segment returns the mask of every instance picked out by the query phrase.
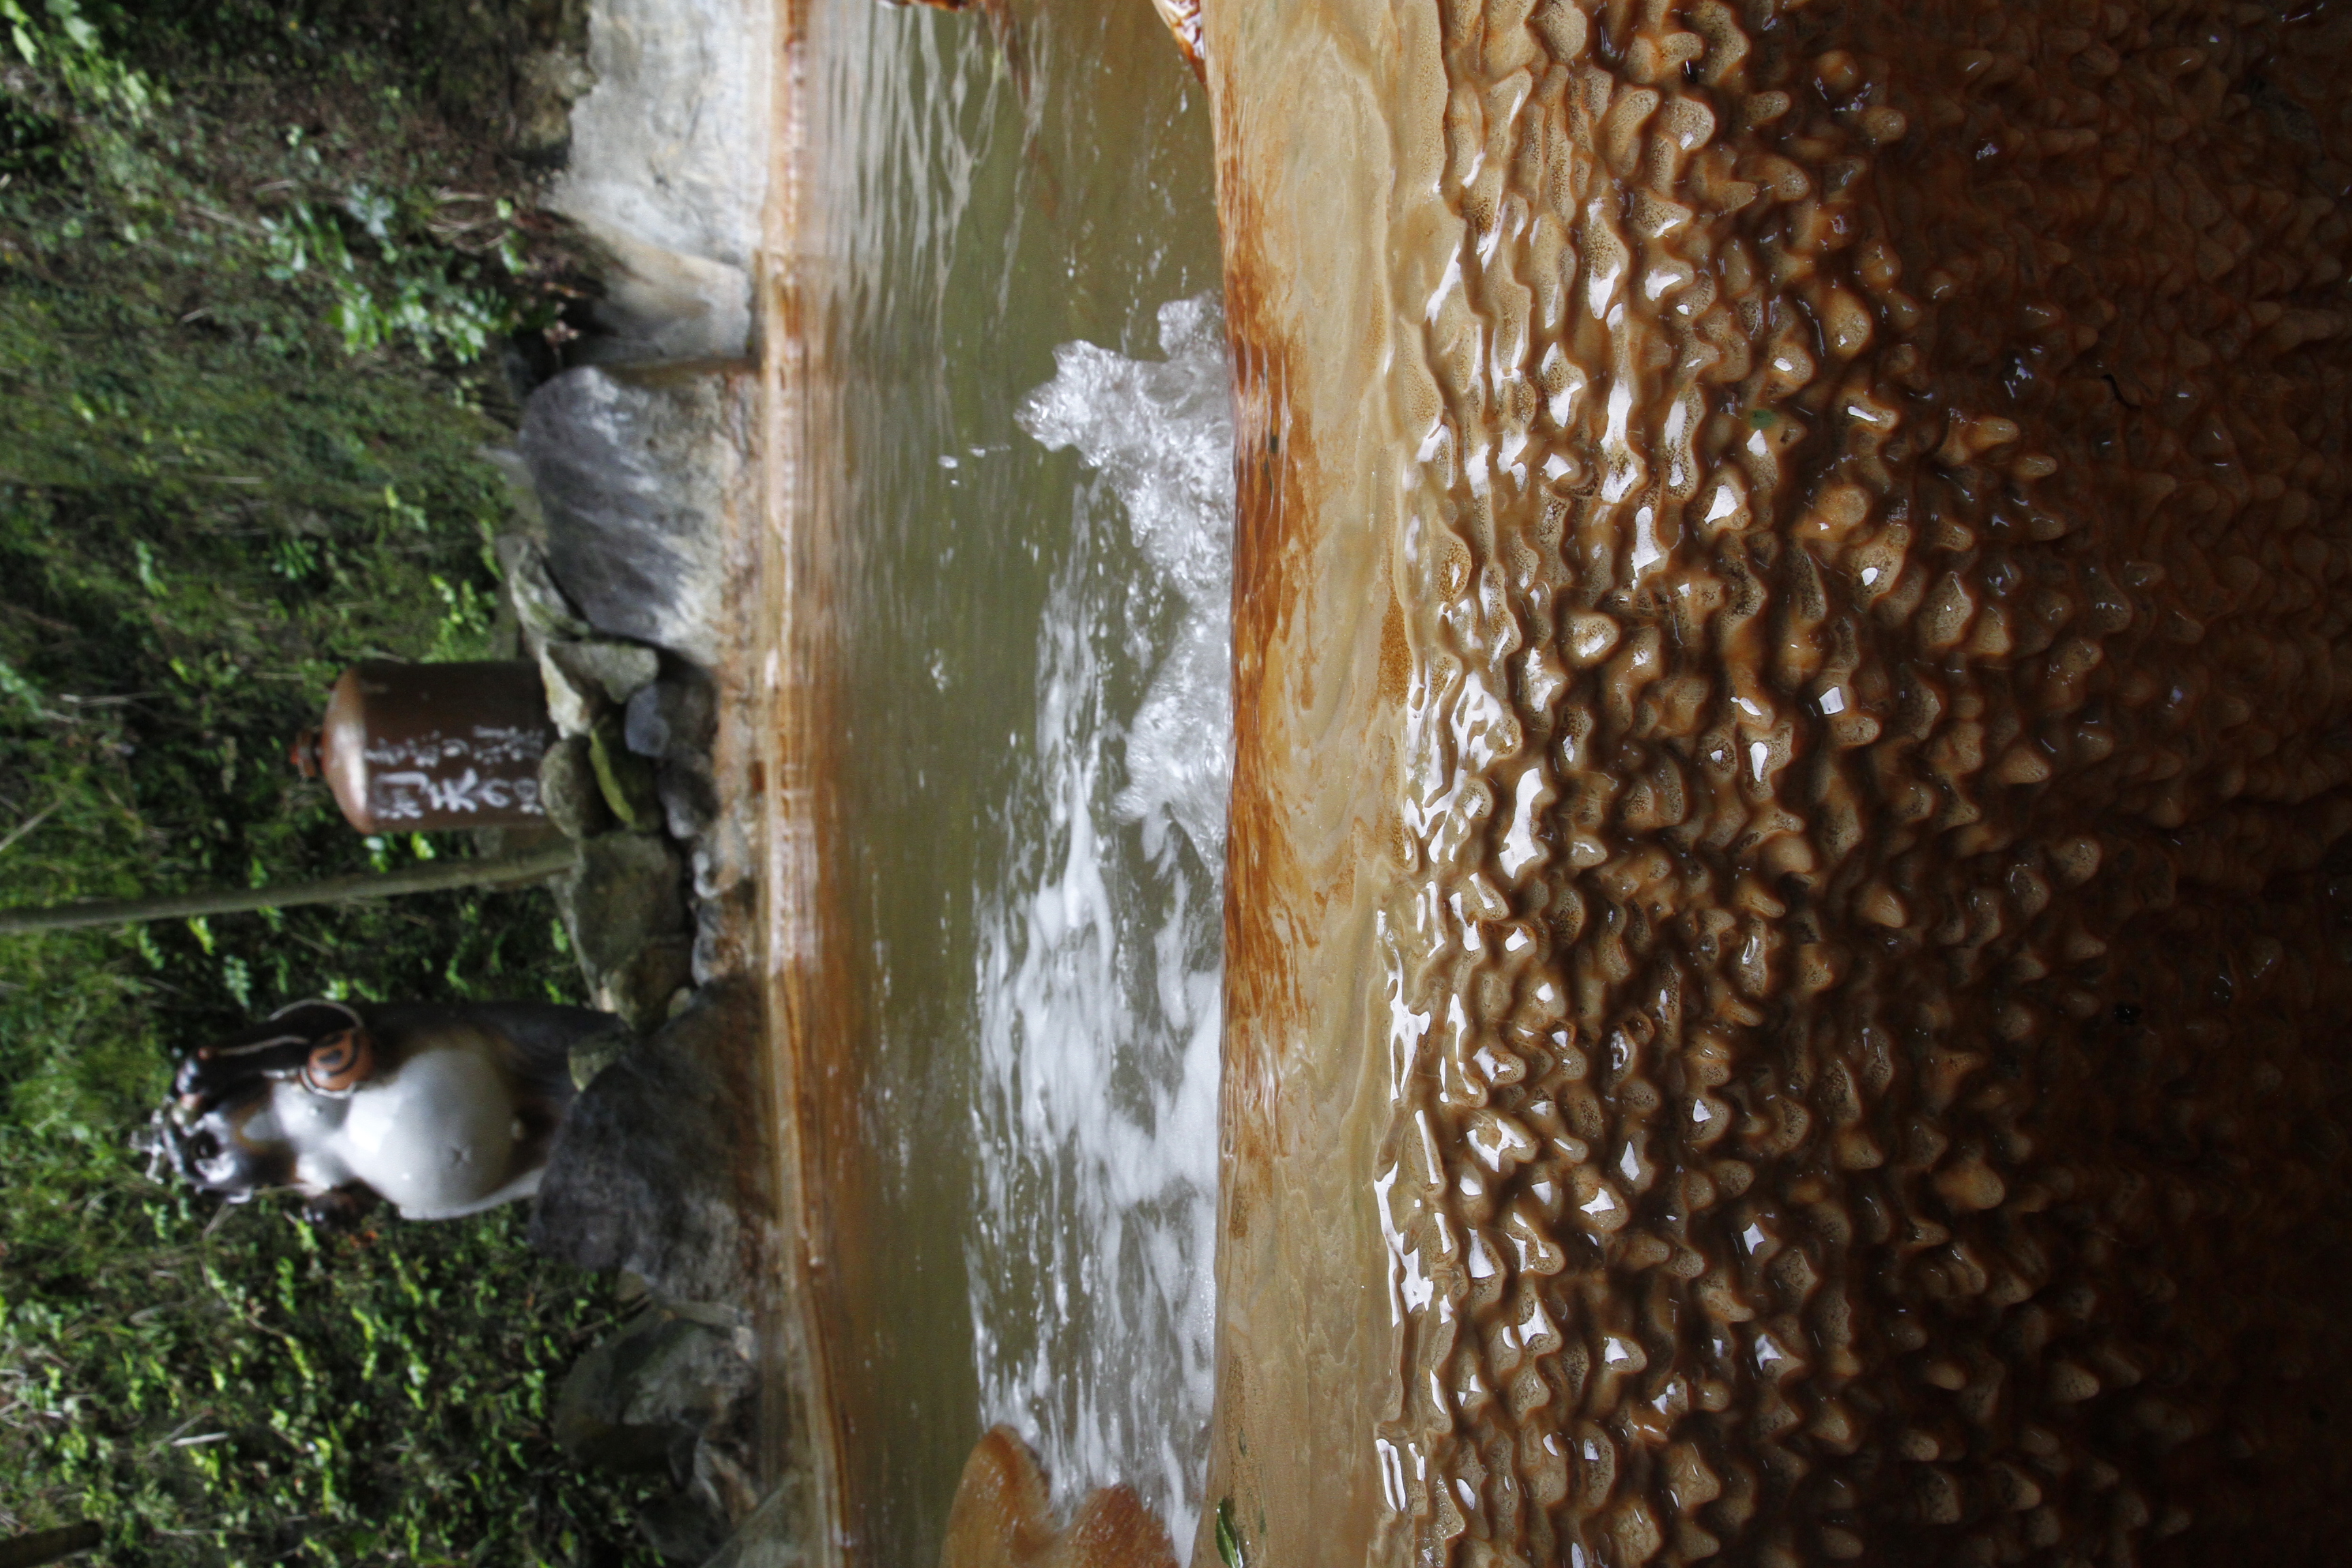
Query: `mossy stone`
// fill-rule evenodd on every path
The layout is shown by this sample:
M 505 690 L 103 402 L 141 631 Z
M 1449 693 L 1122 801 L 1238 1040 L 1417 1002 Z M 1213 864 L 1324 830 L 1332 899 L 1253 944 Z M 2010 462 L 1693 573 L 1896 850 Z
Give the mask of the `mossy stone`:
M 634 832 L 657 832 L 664 821 L 652 763 L 626 749 L 620 715 L 610 712 L 597 721 L 589 737 L 591 759 L 600 791 L 616 820 Z

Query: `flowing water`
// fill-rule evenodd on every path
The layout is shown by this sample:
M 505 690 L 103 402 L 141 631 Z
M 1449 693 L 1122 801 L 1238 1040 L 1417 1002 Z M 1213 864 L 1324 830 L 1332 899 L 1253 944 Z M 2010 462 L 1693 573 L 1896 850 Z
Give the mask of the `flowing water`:
M 1010 1423 L 1045 1458 L 1061 1501 L 1113 1480 L 1134 1485 L 1188 1550 L 1199 1494 L 1210 1385 L 1233 452 L 1204 96 L 1146 5 L 1019 5 L 1000 20 L 822 0 L 809 16 L 803 290 L 825 445 L 808 479 L 833 521 L 836 900 L 854 1039 L 840 1043 L 857 1172 L 837 1194 L 836 1229 L 860 1255 L 833 1331 L 856 1556 L 874 1563 L 930 1563 L 963 1458 L 984 1426 Z

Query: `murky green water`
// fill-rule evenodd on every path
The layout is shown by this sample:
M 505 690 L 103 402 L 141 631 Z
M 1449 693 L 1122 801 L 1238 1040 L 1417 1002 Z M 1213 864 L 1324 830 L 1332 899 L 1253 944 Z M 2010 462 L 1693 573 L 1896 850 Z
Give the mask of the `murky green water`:
M 812 5 L 805 295 L 838 445 L 809 477 L 837 520 L 839 849 L 854 994 L 853 1094 L 866 1185 L 839 1229 L 859 1240 L 847 1342 L 835 1359 L 858 1557 L 894 1565 L 932 1563 L 961 1461 L 985 1424 L 1009 1420 L 1048 1460 L 1059 1497 L 1126 1479 L 1189 1539 L 1207 1404 L 1222 832 L 1224 521 L 1215 491 L 1230 469 L 1213 318 L 1195 314 L 1176 371 L 1160 371 L 1161 306 L 1214 294 L 1217 258 L 1205 97 L 1145 4 L 1016 5 L 1009 24 L 851 0 Z M 1115 353 L 1075 361 L 1056 409 L 1034 406 L 1028 426 L 1079 448 L 1052 451 L 1020 419 L 1024 399 L 1057 376 L 1056 346 L 1081 342 Z

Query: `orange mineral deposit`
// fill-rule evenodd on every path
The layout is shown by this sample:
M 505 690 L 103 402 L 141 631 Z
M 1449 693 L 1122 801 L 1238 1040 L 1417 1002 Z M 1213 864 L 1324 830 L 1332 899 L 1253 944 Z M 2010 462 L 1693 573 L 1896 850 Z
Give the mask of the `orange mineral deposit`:
M 1034 1454 L 1010 1428 L 999 1426 L 987 1431 L 968 1459 L 950 1514 L 940 1568 L 1174 1568 L 1174 1553 L 1165 1530 L 1128 1488 L 1097 1489 L 1082 1501 L 1067 1527 L 1055 1528 L 1045 1478 Z

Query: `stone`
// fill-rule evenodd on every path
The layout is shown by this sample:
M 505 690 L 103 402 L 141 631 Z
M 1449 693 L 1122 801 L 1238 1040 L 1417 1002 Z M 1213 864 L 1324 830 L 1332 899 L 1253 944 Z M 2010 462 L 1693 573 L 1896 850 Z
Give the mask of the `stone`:
M 523 627 L 536 644 L 548 640 L 566 640 L 593 635 L 594 629 L 580 616 L 551 574 L 544 550 L 535 540 L 520 534 L 507 534 L 494 542 L 493 552 L 500 566 L 509 600 Z M 541 515 L 534 485 L 528 482 L 529 466 L 517 451 L 502 448 L 496 450 L 497 465 L 514 489 L 533 496 L 530 510 L 535 518 Z
M 743 463 L 733 432 L 730 384 L 720 376 L 584 366 L 557 375 L 531 394 L 518 442 L 539 490 L 548 526 L 548 560 L 553 580 L 600 631 L 663 647 L 707 668 L 717 662 L 729 584 L 724 545 L 730 494 Z
M 620 230 L 592 224 L 587 231 L 602 255 L 597 271 L 604 291 L 590 309 L 594 332 L 580 342 L 574 353 L 574 363 L 605 364 L 741 361 L 749 357 L 751 342 L 751 290 L 749 274 L 740 267 L 647 244 Z
M 638 1311 L 621 1331 L 580 1358 L 566 1375 L 554 1402 L 549 1427 L 559 1447 L 577 1464 L 630 1474 L 667 1473 L 677 1489 L 642 1510 L 639 1532 L 665 1559 L 700 1563 L 718 1552 L 732 1531 L 731 1521 L 753 1514 L 760 1500 L 755 1479 L 758 1423 L 756 1342 L 745 1310 L 715 1303 L 677 1300 L 641 1288 Z
M 592 730 L 605 703 L 600 688 L 592 682 L 583 682 L 551 657 L 550 648 L 557 645 L 543 641 L 539 644 L 538 661 L 550 717 L 561 734 L 570 737 L 585 737 Z
M 707 1426 L 694 1447 L 688 1487 L 690 1494 L 707 1500 L 722 1520 L 741 1520 L 755 1511 L 761 1500 L 756 1474 L 756 1436 L 751 1422 L 733 1420 Z
M 502 581 L 508 583 L 511 600 L 513 570 L 507 560 L 510 551 L 522 548 L 536 549 L 535 540 L 544 533 L 544 521 L 529 470 L 519 451 L 510 446 L 483 446 L 475 448 L 477 457 L 499 472 L 520 528 L 519 531 L 499 536 L 493 542 L 493 557 L 499 562 Z M 563 614 L 570 615 L 569 606 L 564 606 Z M 546 585 L 552 591 L 551 581 Z
M 726 1521 L 698 1497 L 687 1493 L 653 1501 L 640 1513 L 636 1525 L 639 1535 L 667 1563 L 700 1565 L 724 1545 L 729 1536 Z
M 665 1317 L 646 1337 L 650 1342 L 632 1380 L 622 1389 L 625 1395 L 619 1417 L 630 1426 L 683 1425 L 698 1431 L 720 1421 L 751 1383 L 752 1368 L 740 1354 L 732 1333 L 684 1316 L 668 1317 Z
M 630 1036 L 619 1029 L 572 1046 L 568 1059 L 568 1067 L 575 1089 L 584 1089 L 603 1069 L 618 1059 L 629 1043 Z
M 666 755 L 669 745 L 670 727 L 659 699 L 660 686 L 657 682 L 636 693 L 629 700 L 625 713 L 624 738 L 630 750 L 649 759 L 659 760 Z
M 596 777 L 587 738 L 575 735 L 562 738 L 541 756 L 540 777 L 541 805 L 549 823 L 574 840 L 585 840 L 607 830 L 612 821 Z
M 730 1331 L 656 1306 L 644 1310 L 620 1334 L 585 1353 L 566 1374 L 550 1418 L 551 1434 L 576 1462 L 610 1469 L 641 1471 L 667 1468 L 708 1428 L 720 1425 L 750 1388 L 754 1375 Z
M 595 84 L 595 77 L 581 51 L 558 46 L 525 51 L 516 62 L 513 125 L 514 151 L 527 162 L 545 167 L 562 162 L 571 140 L 571 107 Z
M 709 830 L 716 817 L 719 807 L 717 789 L 707 761 L 695 753 L 663 763 L 656 773 L 656 787 L 669 834 L 683 842 L 698 838 Z
M 669 1019 L 673 999 L 682 988 L 690 987 L 693 979 L 692 940 L 682 934 L 653 938 L 624 963 L 602 976 L 593 987 L 593 1002 L 600 1008 L 622 1018 L 635 1030 L 648 1031 Z
M 626 236 L 643 246 L 746 268 L 759 246 L 768 165 L 770 60 L 775 12 L 756 0 L 598 0 L 588 32 L 587 64 L 595 84 L 571 107 L 569 162 L 550 194 L 550 205 L 609 245 L 613 236 Z
M 664 839 L 616 831 L 583 841 L 578 864 L 553 884 L 556 899 L 577 955 L 592 984 L 626 965 L 649 941 L 686 931 L 682 862 Z
M 659 671 L 659 658 L 651 647 L 611 638 L 592 637 L 566 642 L 551 641 L 545 652 L 578 686 L 600 691 L 613 704 L 625 704 L 654 682 Z
M 761 1014 L 755 989 L 740 981 L 706 988 L 688 1011 L 633 1045 L 580 1094 L 557 1134 L 530 1224 L 532 1245 L 559 1260 L 589 1269 L 625 1268 L 646 1278 L 655 1291 L 670 1300 L 749 1306 L 770 1276 L 777 1246 L 767 1128 L 754 1109 L 761 1102 L 757 1070 Z
M 591 760 L 603 798 L 617 820 L 634 832 L 658 832 L 664 817 L 651 763 L 629 751 L 623 741 L 619 715 L 608 712 L 598 720 L 589 736 Z
M 638 690 L 627 700 L 625 719 L 625 737 L 631 751 L 659 761 L 688 752 L 702 752 L 710 745 L 716 717 L 715 693 L 709 680 L 696 671 L 686 677 L 660 679 Z
M 711 897 L 698 897 L 695 907 L 696 931 L 693 956 L 693 976 L 698 984 L 709 985 L 730 974 L 749 973 L 757 959 L 758 890 L 755 883 L 746 879 L 731 883 Z
M 705 1568 L 803 1568 L 811 1559 L 803 1543 L 810 1538 L 809 1521 L 815 1510 L 805 1476 L 789 1478 L 739 1521 L 734 1533 L 721 1549 L 708 1561 Z

